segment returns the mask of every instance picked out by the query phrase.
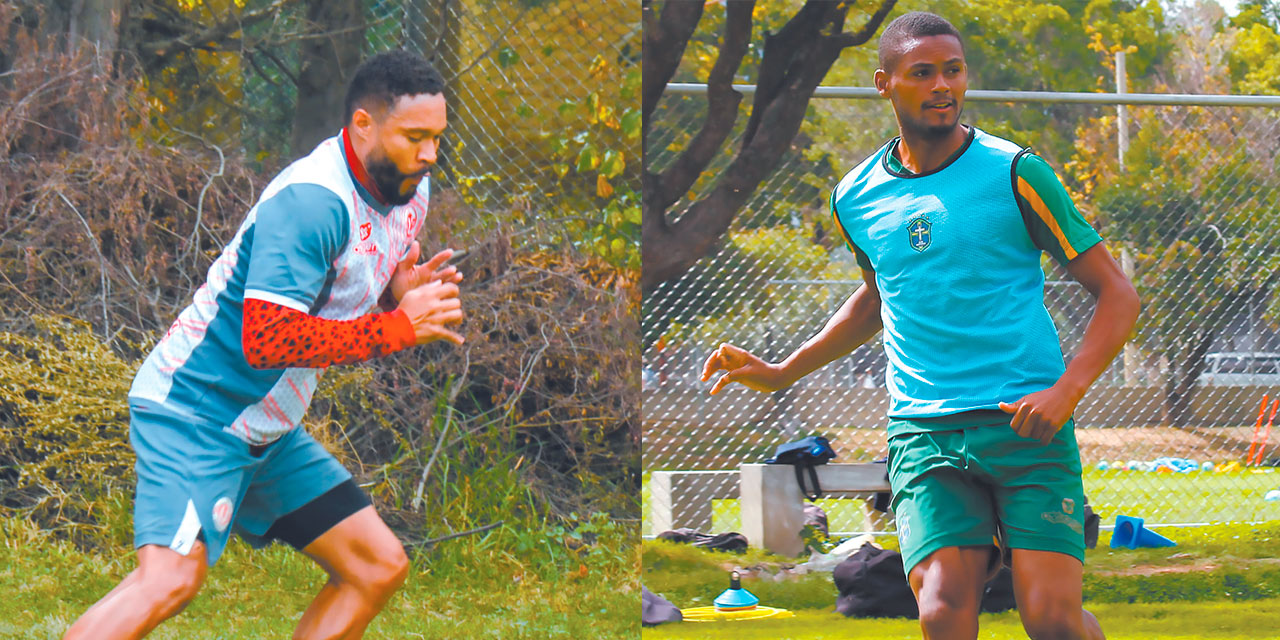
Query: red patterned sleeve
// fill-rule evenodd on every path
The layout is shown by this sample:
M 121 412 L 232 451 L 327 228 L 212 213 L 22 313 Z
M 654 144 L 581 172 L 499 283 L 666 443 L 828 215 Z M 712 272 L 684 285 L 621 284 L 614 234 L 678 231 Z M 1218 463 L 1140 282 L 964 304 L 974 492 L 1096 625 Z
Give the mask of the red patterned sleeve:
M 349 364 L 387 355 L 414 345 L 415 334 L 407 315 L 402 311 L 372 314 L 348 321 L 341 321 L 319 318 L 278 304 L 250 298 L 245 300 L 242 334 L 243 353 L 248 363 L 256 369 L 274 369 L 292 367 L 318 368 L 341 364 Z

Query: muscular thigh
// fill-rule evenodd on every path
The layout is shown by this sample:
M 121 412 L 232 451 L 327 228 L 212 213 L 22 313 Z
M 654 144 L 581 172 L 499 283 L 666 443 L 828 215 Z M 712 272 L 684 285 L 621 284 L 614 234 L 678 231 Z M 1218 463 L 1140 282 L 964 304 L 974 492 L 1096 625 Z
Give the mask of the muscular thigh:
M 993 555 L 993 547 L 989 545 L 959 547 L 945 547 L 935 550 L 911 569 L 909 573 L 909 581 L 918 601 L 922 603 L 931 600 L 948 602 L 954 606 L 975 607 L 980 605 L 982 591 Z
M 1071 555 L 1057 552 L 1022 549 L 1013 549 L 1013 579 L 1015 595 L 1020 609 L 1034 610 L 1048 608 L 1075 611 L 1082 607 L 1082 562 Z
M 370 566 L 385 564 L 388 560 L 402 558 L 405 553 L 399 540 L 378 515 L 372 506 L 367 506 L 344 519 L 321 534 L 301 550 L 312 558 L 334 577 L 350 581 L 358 580 Z

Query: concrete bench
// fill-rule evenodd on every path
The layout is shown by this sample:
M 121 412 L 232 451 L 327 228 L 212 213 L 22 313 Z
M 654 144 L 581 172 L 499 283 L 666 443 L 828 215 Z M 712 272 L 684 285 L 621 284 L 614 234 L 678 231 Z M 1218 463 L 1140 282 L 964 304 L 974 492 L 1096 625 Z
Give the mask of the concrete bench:
M 649 482 L 650 496 L 650 515 L 651 531 L 655 534 L 685 526 L 709 533 L 712 523 L 712 500 L 735 498 L 739 497 L 738 470 L 712 470 L 708 471 L 655 471 L 651 473 Z
M 795 471 L 791 465 L 742 464 L 738 470 L 690 471 L 653 471 L 650 477 L 650 521 L 653 534 L 685 526 L 710 532 L 713 500 L 739 498 L 743 533 L 752 546 L 765 548 L 780 554 L 794 556 L 801 554 L 804 549 L 799 533 L 804 523 L 804 498 L 795 479 Z M 864 494 L 889 490 L 883 464 L 859 463 L 855 464 L 830 464 L 818 466 L 817 471 L 823 495 Z
M 782 555 L 796 556 L 804 552 L 804 546 L 799 534 L 804 524 L 804 498 L 796 480 L 794 467 L 790 465 L 752 463 L 741 465 L 739 475 L 742 532 L 752 546 L 761 547 Z M 887 465 L 868 463 L 819 465 L 816 469 L 823 496 L 837 494 L 887 492 L 889 487 L 886 477 Z

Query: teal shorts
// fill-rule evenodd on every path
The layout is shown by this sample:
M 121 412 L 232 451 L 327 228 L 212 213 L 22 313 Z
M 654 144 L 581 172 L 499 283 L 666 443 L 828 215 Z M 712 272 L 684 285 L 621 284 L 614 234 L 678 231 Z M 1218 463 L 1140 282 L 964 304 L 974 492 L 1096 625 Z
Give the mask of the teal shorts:
M 936 430 L 936 424 L 894 419 L 889 442 L 889 470 L 893 509 L 906 573 L 932 553 L 944 547 L 992 545 L 997 537 L 1005 548 L 1060 552 L 1084 560 L 1083 510 L 1084 502 L 1080 459 L 1072 421 L 1068 421 L 1047 446 L 1013 432 L 1007 416 L 1002 421 L 953 430 Z
M 168 547 L 186 556 L 198 538 L 205 542 L 209 566 L 216 562 L 234 531 L 256 547 L 270 542 L 265 535 L 276 521 L 313 501 L 352 477 L 348 471 L 301 427 L 294 428 L 270 444 L 255 449 L 227 431 L 173 415 L 144 403 L 130 401 L 130 441 L 136 453 L 137 482 L 134 511 L 134 548 L 152 544 Z

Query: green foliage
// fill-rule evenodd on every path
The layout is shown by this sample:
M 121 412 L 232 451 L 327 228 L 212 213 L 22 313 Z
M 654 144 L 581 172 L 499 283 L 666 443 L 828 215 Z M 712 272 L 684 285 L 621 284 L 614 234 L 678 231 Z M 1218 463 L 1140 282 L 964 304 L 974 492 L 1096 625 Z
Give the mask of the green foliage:
M 1275 95 L 1280 92 L 1280 35 L 1275 27 L 1262 23 L 1253 23 L 1241 29 L 1235 36 L 1235 45 L 1230 51 L 1228 64 L 1233 85 L 1236 91 L 1246 94 Z
M 622 269 L 639 272 L 640 140 L 639 94 L 641 78 L 638 56 L 640 32 L 628 30 L 617 14 L 619 2 L 575 3 L 564 0 L 544 0 L 535 3 L 506 1 L 492 3 L 494 12 L 514 3 L 540 12 L 528 15 L 526 27 L 504 35 L 505 45 L 492 52 L 495 72 L 460 77 L 458 90 L 469 95 L 463 126 L 478 140 L 498 138 L 502 148 L 455 144 L 452 166 L 463 169 L 452 179 L 464 202 L 472 207 L 503 210 L 504 222 L 522 230 L 517 236 L 520 245 L 533 251 L 567 246 Z M 479 56 L 490 42 L 464 34 L 465 48 L 473 47 Z M 515 76 L 524 84 L 512 84 Z
M 802 527 L 800 534 L 801 539 L 804 544 L 805 549 L 817 553 L 828 553 L 836 544 L 822 529 L 812 524 L 807 524 Z
M 84 323 L 49 317 L 36 317 L 36 334 L 0 333 L 0 449 L 0 506 L 81 543 L 101 538 L 113 529 L 103 513 L 115 497 L 132 493 L 133 454 L 128 444 L 128 411 L 125 400 L 135 366 L 120 359 L 95 338 Z
M 1202 573 L 1196 572 L 1162 572 L 1152 575 L 1114 576 L 1105 578 L 1086 574 L 1084 586 L 1087 602 L 1134 603 L 1182 602 L 1189 601 L 1196 602 L 1227 599 L 1241 601 L 1280 598 L 1280 569 L 1253 568 L 1246 570 L 1225 569 Z
M 1279 201 L 1275 190 L 1265 186 L 1273 173 L 1265 157 L 1236 139 L 1235 132 L 1258 124 L 1255 114 L 1195 107 L 1135 109 L 1125 171 L 1120 171 L 1104 146 L 1110 143 L 1082 128 L 1075 159 L 1069 166 L 1086 197 L 1085 210 L 1092 211 L 1112 244 L 1133 251 L 1137 276 L 1135 283 L 1144 305 L 1134 339 L 1146 349 L 1165 355 L 1173 366 L 1171 382 L 1181 385 L 1198 373 L 1207 344 L 1254 298 L 1273 299 L 1273 287 L 1280 275 L 1280 258 L 1267 249 L 1278 231 L 1273 214 Z M 1101 121 L 1087 128 L 1106 132 Z

